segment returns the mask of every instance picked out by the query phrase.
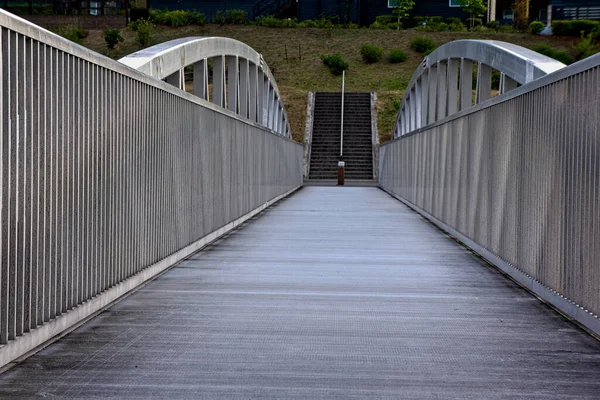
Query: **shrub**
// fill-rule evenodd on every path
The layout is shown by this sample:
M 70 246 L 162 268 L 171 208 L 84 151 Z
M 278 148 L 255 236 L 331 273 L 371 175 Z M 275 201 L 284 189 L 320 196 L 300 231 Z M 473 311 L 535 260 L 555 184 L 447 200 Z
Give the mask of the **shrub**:
M 555 21 L 552 21 L 552 31 L 554 35 L 559 36 L 580 36 L 581 32 L 585 34 L 591 33 L 600 27 L 600 21 L 582 20 L 559 20 Z
M 476 27 L 484 25 L 481 18 L 467 18 L 467 22 L 468 24 L 471 28 L 472 29 Z
M 199 12 L 193 11 L 176 10 L 172 11 L 162 10 L 150 10 L 150 21 L 151 21 L 157 24 L 175 27 L 180 27 L 188 25 L 196 25 L 203 26 L 206 22 L 206 18 L 204 14 Z M 137 31 L 137 21 L 133 21 L 129 25 L 133 30 Z
M 313 28 L 317 26 L 316 22 L 312 20 L 306 20 L 301 22 L 296 26 L 303 28 Z
M 164 14 L 163 19 L 161 23 L 168 26 L 173 27 L 180 27 L 188 25 L 188 20 L 186 11 L 181 10 L 174 10 L 176 11 L 171 11 Z
M 567 65 L 571 64 L 573 61 L 571 57 L 568 52 L 556 50 L 549 45 L 545 44 L 540 45 L 532 46 L 532 50 L 561 62 Z
M 405 61 L 407 58 L 407 54 L 403 51 L 400 49 L 391 49 L 388 56 L 388 61 L 391 63 L 397 63 Z
M 592 33 L 585 35 L 582 33 L 580 39 L 573 45 L 574 51 L 574 55 L 576 60 L 581 60 L 595 54 L 599 52 L 600 50 Z
M 500 27 L 500 23 L 497 21 L 489 21 L 485 24 L 487 28 L 496 32 L 498 32 L 498 31 Z
M 142 47 L 146 47 L 152 42 L 153 38 L 153 24 L 148 20 L 141 19 L 137 21 L 136 42 Z
M 392 106 L 397 112 L 400 108 L 402 103 L 402 100 L 400 99 L 394 99 L 392 102 Z
M 358 29 L 361 27 L 357 24 L 351 23 L 349 23 L 344 26 L 345 29 Z
M 419 36 L 412 39 L 410 43 L 410 47 L 419 53 L 426 55 L 430 53 L 437 48 L 437 44 L 431 39 L 427 37 Z
M 61 36 L 76 43 L 81 44 L 82 40 L 88 36 L 88 32 L 84 29 L 80 27 L 67 25 L 68 26 L 63 26 L 57 29 L 56 33 Z
M 124 41 L 124 40 L 119 29 L 106 29 L 104 38 L 108 49 L 113 50 L 118 44 L 119 43 Z
M 228 23 L 236 25 L 246 25 L 248 22 L 247 16 L 247 12 L 243 10 L 238 10 L 235 9 L 231 10 L 227 10 L 226 13 L 226 19 Z
M 262 26 L 273 28 L 293 28 L 298 26 L 297 20 L 293 19 L 279 19 L 272 16 L 264 16 L 256 19 L 256 24 Z
M 513 25 L 501 25 L 498 31 L 504 33 L 515 33 L 516 31 Z
M 206 23 L 206 17 L 204 13 L 193 11 L 188 11 L 187 14 L 188 19 L 188 23 L 192 25 L 204 26 Z
M 493 30 L 485 26 L 481 25 L 476 25 L 478 26 L 474 26 L 471 30 L 471 32 L 485 33 L 494 32 Z
M 388 25 L 389 24 L 384 24 L 377 22 L 375 22 L 369 26 L 369 28 L 374 29 L 390 29 Z
M 333 21 L 331 19 L 323 17 L 316 21 L 316 26 L 317 28 L 326 29 L 330 29 L 335 27 L 335 25 Z
M 378 61 L 382 58 L 383 54 L 383 48 L 375 46 L 371 44 L 365 44 L 361 47 L 360 52 L 363 62 L 368 63 L 374 63 Z
M 425 31 L 434 32 L 445 31 L 449 30 L 449 26 L 447 23 L 443 22 L 443 18 L 439 16 L 435 16 L 427 17 L 418 16 L 413 18 L 416 25 L 416 29 Z
M 448 30 L 452 31 L 453 32 L 461 32 L 466 30 L 465 26 L 460 18 L 448 18 L 446 19 L 446 23 L 448 26 Z
M 163 24 L 164 22 L 164 15 L 169 11 L 167 10 L 162 10 L 150 9 L 149 12 L 149 17 L 147 20 L 157 24 Z
M 227 21 L 226 16 L 222 11 L 218 10 L 217 10 L 215 15 L 212 21 L 215 24 L 221 25 L 225 25 Z
M 535 34 L 539 34 L 545 27 L 545 25 L 540 21 L 534 21 L 530 23 L 529 27 L 530 33 Z
M 345 61 L 339 53 L 328 55 L 321 55 L 321 59 L 328 68 L 330 72 L 335 75 L 340 75 L 345 70 L 349 68 L 349 64 Z
M 383 25 L 387 25 L 390 23 L 397 22 L 397 18 L 393 15 L 379 15 L 381 16 L 377 16 L 376 19 L 375 23 L 378 23 Z

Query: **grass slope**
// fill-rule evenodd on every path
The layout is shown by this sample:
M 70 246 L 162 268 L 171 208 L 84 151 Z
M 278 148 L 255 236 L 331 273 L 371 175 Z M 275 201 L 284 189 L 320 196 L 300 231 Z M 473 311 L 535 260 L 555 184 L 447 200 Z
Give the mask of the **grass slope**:
M 227 26 L 207 25 L 203 27 L 189 27 L 178 28 L 156 27 L 154 43 L 158 43 L 181 37 L 194 36 L 219 36 L 233 38 L 244 42 L 262 54 L 274 74 L 289 115 L 294 139 L 302 142 L 304 133 L 307 91 L 341 91 L 341 78 L 330 74 L 319 58 L 321 54 L 338 52 L 351 64 L 346 74 L 346 91 L 378 92 L 378 126 L 382 142 L 389 139 L 397 111 L 394 105 L 394 99 L 398 103 L 415 69 L 422 59 L 421 55 L 410 49 L 410 40 L 416 36 L 429 36 L 439 45 L 450 41 L 462 39 L 486 39 L 506 41 L 527 47 L 546 42 L 558 49 L 572 50 L 572 40 L 515 33 L 423 32 L 412 30 L 334 29 L 299 28 L 291 29 L 278 29 L 255 26 Z M 391 48 L 400 48 L 408 54 L 407 61 L 391 65 L 385 59 L 375 64 L 363 64 L 360 55 L 360 47 L 367 42 L 385 48 L 385 57 Z M 135 32 L 125 28 L 122 32 L 125 41 L 110 56 L 119 58 L 139 49 L 135 41 Z M 82 44 L 101 53 L 107 54 L 103 30 L 92 30 Z

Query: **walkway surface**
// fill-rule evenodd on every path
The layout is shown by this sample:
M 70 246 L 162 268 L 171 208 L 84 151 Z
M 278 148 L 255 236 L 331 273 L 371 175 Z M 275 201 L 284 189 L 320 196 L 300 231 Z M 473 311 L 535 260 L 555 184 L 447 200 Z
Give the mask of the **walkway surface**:
M 600 343 L 570 323 L 450 239 L 426 221 L 377 188 L 306 187 L 216 243 L 182 263 L 67 336 L 0 376 L 1 399 L 38 397 L 146 399 L 150 398 L 265 399 L 366 399 L 397 398 L 428 399 L 600 399 Z

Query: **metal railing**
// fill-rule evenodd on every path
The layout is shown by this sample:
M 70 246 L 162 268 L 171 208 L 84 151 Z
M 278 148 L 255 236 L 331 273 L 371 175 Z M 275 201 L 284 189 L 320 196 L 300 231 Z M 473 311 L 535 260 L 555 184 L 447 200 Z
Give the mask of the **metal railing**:
M 345 86 L 345 71 L 343 71 L 342 78 L 341 102 L 341 113 L 340 134 L 340 160 L 343 156 L 344 128 L 344 108 Z
M 600 54 L 514 89 L 510 92 L 424 127 L 382 146 L 380 154 L 380 183 L 383 188 L 426 216 L 542 297 L 595 332 L 600 333 L 600 157 Z
M 249 120 L 124 65 L 86 49 L 0 10 L 0 133 L 0 342 L 0 367 L 56 335 L 189 254 L 248 215 L 302 184 L 302 146 Z
M 502 94 L 545 75 L 563 68 L 565 65 L 555 60 L 520 46 L 505 42 L 489 40 L 458 40 L 444 44 L 425 57 L 414 73 L 404 94 L 393 131 L 393 138 L 403 135 L 473 106 L 492 97 L 492 73 L 497 70 L 500 74 L 499 93 Z M 476 89 L 475 97 L 473 103 L 473 68 L 477 68 Z
M 276 82 L 262 55 L 247 45 L 234 39 L 219 37 L 192 37 L 172 40 L 139 51 L 118 60 L 122 63 L 158 79 L 162 79 L 185 91 L 184 69 L 190 65 L 193 69 L 192 93 L 197 96 L 285 136 L 290 138 L 290 124 Z M 212 82 L 209 73 L 209 64 L 212 64 Z M 212 85 L 212 94 L 208 88 Z

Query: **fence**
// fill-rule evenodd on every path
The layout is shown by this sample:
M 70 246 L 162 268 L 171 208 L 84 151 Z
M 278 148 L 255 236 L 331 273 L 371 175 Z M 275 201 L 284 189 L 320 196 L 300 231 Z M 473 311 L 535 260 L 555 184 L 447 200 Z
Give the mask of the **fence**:
M 0 341 L 5 344 L 0 350 L 0 366 L 55 335 L 201 246 L 208 238 L 227 229 L 244 217 L 302 184 L 302 146 L 235 114 L 153 78 L 69 42 L 0 10 L 0 94 L 1 164 L 0 175 Z
M 422 213 L 567 314 L 600 334 L 600 289 L 600 54 L 515 89 L 510 92 L 432 124 L 391 142 L 381 148 L 381 186 Z

